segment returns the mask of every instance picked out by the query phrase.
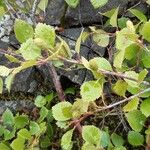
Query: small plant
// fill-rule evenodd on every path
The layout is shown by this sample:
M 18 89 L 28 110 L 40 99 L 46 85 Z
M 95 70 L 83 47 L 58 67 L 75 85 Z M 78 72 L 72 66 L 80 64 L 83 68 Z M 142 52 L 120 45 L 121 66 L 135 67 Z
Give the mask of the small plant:
M 36 107 L 33 114 L 28 115 L 24 113 L 20 114 L 18 113 L 14 116 L 12 112 L 7 108 L 5 112 L 3 113 L 0 128 L 1 133 L 0 134 L 0 149 L 3 150 L 10 150 L 12 149 L 17 150 L 21 150 L 26 149 L 30 150 L 42 148 L 45 148 L 51 145 L 51 142 L 50 142 L 53 137 L 53 129 L 51 123 L 53 120 L 53 116 L 52 118 L 51 110 L 46 109 L 46 105 L 50 105 L 51 102 L 53 98 L 53 93 L 52 93 L 44 97 L 40 95 L 36 97 L 35 101 L 35 105 Z
M 149 127 L 145 123 L 150 115 L 150 86 L 148 74 L 148 70 L 150 67 L 150 52 L 149 48 L 150 36 L 150 23 L 142 12 L 134 9 L 130 9 L 129 12 L 136 16 L 135 23 L 131 22 L 128 18 L 118 18 L 119 7 L 103 14 L 108 18 L 109 24 L 117 30 L 113 33 L 109 33 L 101 29 L 94 27 L 90 27 L 91 32 L 86 32 L 82 31 L 76 43 L 75 50 L 77 55 L 79 56 L 77 60 L 72 58 L 72 54 L 68 45 L 63 39 L 55 34 L 55 30 L 52 26 L 40 23 L 36 25 L 35 29 L 30 25 L 22 20 L 16 19 L 14 27 L 14 31 L 18 40 L 21 44 L 19 51 L 4 55 L 10 60 L 8 61 L 18 63 L 18 67 L 8 68 L 4 66 L 0 66 L 0 90 L 2 94 L 3 86 L 3 78 L 5 78 L 4 82 L 9 92 L 11 89 L 11 84 L 12 84 L 16 74 L 23 70 L 33 66 L 43 66 L 47 67 L 53 76 L 53 81 L 60 101 L 50 108 L 54 119 L 56 120 L 56 125 L 66 131 L 61 139 L 61 147 L 65 150 L 71 150 L 73 147 L 73 136 L 78 129 L 78 137 L 83 139 L 82 146 L 82 150 L 98 150 L 103 149 L 112 150 L 126 150 L 126 143 L 122 136 L 116 133 L 112 133 L 106 128 L 101 129 L 91 123 L 90 125 L 84 124 L 84 121 L 89 117 L 97 115 L 101 116 L 101 112 L 109 111 L 120 105 L 123 116 L 129 124 L 130 128 L 127 137 L 129 144 L 134 147 L 143 146 L 145 142 L 149 146 Z M 37 122 L 34 122 L 30 130 L 24 126 L 31 126 L 27 117 L 22 115 L 15 116 L 23 118 L 23 123 L 18 122 L 17 126 L 13 115 L 8 108 L 4 113 L 2 118 L 4 126 L 1 127 L 2 132 L 1 136 L 5 135 L 4 140 L 0 145 L 9 149 L 10 147 L 16 150 L 15 146 L 19 143 L 24 147 L 24 144 L 27 139 L 29 147 L 34 144 L 33 139 L 37 139 L 46 131 L 46 126 L 45 124 L 50 122 L 45 120 L 48 116 L 49 111 L 45 106 L 48 101 L 43 96 L 38 96 L 35 101 L 35 105 L 40 108 L 40 117 Z M 75 98 L 74 102 L 66 101 L 65 93 L 62 88 L 54 66 L 56 60 L 62 63 L 69 62 L 81 67 L 81 66 L 92 72 L 94 79 L 83 83 L 80 88 L 80 96 Z M 80 56 L 80 46 L 82 41 L 85 41 L 88 36 L 91 36 L 96 44 L 102 47 L 107 47 L 109 51 L 109 58 L 97 57 L 87 60 L 84 57 Z M 9 132 L 7 128 L 10 124 L 12 130 L 10 137 L 14 138 L 14 133 L 16 133 L 16 127 L 20 127 L 17 131 L 17 136 L 10 145 L 6 142 L 8 138 L 4 132 Z M 119 100 L 106 99 L 104 90 L 106 86 L 110 86 L 109 93 L 116 95 L 123 100 Z M 115 38 L 115 47 L 110 43 L 110 37 Z M 74 3 L 78 3 L 78 1 L 73 1 Z M 18 58 L 13 56 L 22 56 Z M 39 124 L 42 124 L 40 129 Z M 62 64 L 61 67 L 65 67 Z M 115 54 L 113 51 L 115 49 Z M 31 133 L 33 133 L 34 138 Z

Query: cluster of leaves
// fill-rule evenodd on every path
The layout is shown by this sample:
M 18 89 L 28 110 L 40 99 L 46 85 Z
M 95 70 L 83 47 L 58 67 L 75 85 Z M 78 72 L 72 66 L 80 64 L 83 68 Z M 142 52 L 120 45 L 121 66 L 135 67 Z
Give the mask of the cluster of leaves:
M 98 29 L 95 27 L 90 27 L 91 32 L 86 32 L 82 31 L 76 43 L 75 50 L 78 55 L 80 54 L 80 48 L 81 42 L 85 41 L 91 35 L 95 43 L 102 47 L 106 47 L 110 46 L 110 37 L 115 38 L 115 46 L 116 52 L 110 63 L 106 58 L 100 57 L 96 57 L 90 60 L 86 60 L 82 56 L 80 60 L 74 60 L 70 49 L 67 43 L 60 37 L 55 34 L 55 30 L 52 26 L 40 23 L 34 29 L 30 24 L 18 19 L 15 21 L 14 30 L 16 37 L 21 44 L 20 49 L 14 54 L 21 56 L 21 60 L 16 57 L 7 54 L 5 55 L 10 62 L 18 63 L 18 67 L 12 68 L 11 69 L 4 66 L 0 66 L 0 76 L 3 76 L 0 80 L 0 90 L 1 94 L 4 86 L 3 81 L 4 79 L 5 81 L 6 88 L 10 91 L 13 80 L 16 74 L 25 69 L 36 65 L 37 66 L 50 62 L 55 65 L 56 61 L 61 63 L 62 68 L 64 61 L 74 63 L 81 68 L 81 66 L 92 72 L 95 80 L 85 82 L 81 85 L 80 92 L 80 97 L 76 98 L 73 103 L 66 101 L 59 102 L 52 107 L 52 115 L 56 121 L 57 126 L 68 131 L 62 136 L 61 143 L 62 149 L 67 150 L 72 149 L 73 145 L 72 137 L 76 129 L 87 116 L 97 114 L 101 111 L 112 108 L 120 104 L 129 102 L 122 107 L 122 111 L 131 129 L 128 133 L 128 141 L 133 147 L 142 146 L 146 142 L 149 146 L 149 126 L 145 127 L 146 120 L 150 115 L 150 91 L 148 79 L 148 70 L 150 67 L 150 52 L 149 48 L 150 36 L 150 22 L 144 14 L 138 10 L 134 9 L 130 9 L 129 12 L 133 14 L 137 21 L 133 24 L 129 18 L 122 17 L 118 18 L 119 7 L 103 14 L 104 16 L 108 17 L 108 21 L 106 22 L 106 26 L 111 26 L 117 29 L 115 33 L 108 33 L 102 29 Z M 98 127 L 91 125 L 83 125 L 81 133 L 84 142 L 82 146 L 82 150 L 86 150 L 91 149 L 95 150 L 102 149 L 126 150 L 125 143 L 122 137 L 115 133 L 109 134 L 108 130 L 100 129 Z M 122 101 L 116 102 L 107 106 L 103 97 L 105 84 L 107 81 L 111 88 L 110 92 L 126 99 Z M 17 139 L 10 144 L 13 149 L 18 140 L 24 147 L 25 140 L 28 140 L 30 146 L 31 131 L 24 128 L 27 124 L 23 124 L 23 126 L 17 133 Z M 49 112 L 44 105 L 48 102 L 41 96 L 37 98 L 35 103 L 37 107 L 41 107 L 40 112 L 40 117 L 37 123 L 42 123 Z M 8 109 L 2 116 L 4 125 L 10 124 L 14 126 L 16 132 L 16 125 L 14 117 Z M 116 76 L 116 78 L 110 81 L 110 77 L 107 75 Z M 97 100 L 102 101 L 99 106 L 96 102 Z M 11 119 L 7 120 L 7 116 L 11 116 Z M 1 145 L 7 146 L 7 144 L 3 143 Z M 6 132 L 6 128 L 1 130 Z M 2 132 L 4 136 L 5 137 L 6 133 Z M 127 99 L 126 96 L 132 96 Z M 11 120 L 11 123 L 6 123 Z M 145 132 L 143 135 L 143 128 Z M 28 126 L 31 126 L 29 122 Z
M 35 115 L 33 119 L 29 116 L 25 114 L 26 113 L 20 114 L 18 113 L 14 116 L 10 109 L 6 109 L 2 116 L 2 123 L 0 126 L 0 149 L 3 150 L 12 150 L 10 149 L 17 150 L 22 150 L 26 149 L 31 150 L 37 150 L 41 148 L 45 148 L 51 145 L 51 140 L 53 136 L 53 129 L 51 123 L 53 119 L 51 111 L 46 108 L 46 106 L 50 105 L 51 101 L 53 98 L 53 93 L 50 94 L 44 97 L 40 95 L 36 97 L 34 105 L 37 107 L 37 111 L 39 111 L 38 117 L 36 119 Z

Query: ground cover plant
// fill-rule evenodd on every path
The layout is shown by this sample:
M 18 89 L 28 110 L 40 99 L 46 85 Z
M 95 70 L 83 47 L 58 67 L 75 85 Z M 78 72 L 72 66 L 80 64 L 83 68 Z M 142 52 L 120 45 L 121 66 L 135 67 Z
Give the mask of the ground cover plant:
M 42 66 L 47 67 L 52 76 L 56 92 L 52 92 L 47 95 L 38 95 L 35 99 L 35 114 L 18 113 L 14 114 L 8 108 L 3 114 L 1 118 L 0 133 L 0 149 L 5 150 L 21 150 L 26 149 L 30 150 L 47 149 L 59 149 L 68 150 L 75 149 L 90 150 L 101 150 L 105 149 L 110 150 L 143 149 L 150 149 L 150 129 L 149 125 L 150 107 L 150 84 L 149 79 L 150 57 L 149 42 L 150 44 L 150 22 L 147 17 L 140 11 L 133 8 L 128 10 L 135 18 L 134 23 L 128 18 L 118 16 L 119 7 L 102 14 L 108 18 L 105 26 L 110 26 L 116 29 L 112 32 L 107 32 L 103 29 L 91 25 L 88 32 L 83 29 L 76 43 L 74 55 L 65 40 L 56 34 L 57 28 L 43 23 L 39 23 L 32 25 L 21 19 L 16 19 L 14 25 L 14 32 L 17 39 L 20 43 L 20 48 L 16 51 L 11 51 L 11 53 L 6 53 L 5 56 L 10 62 L 17 64 L 17 67 L 10 68 L 0 65 L 0 94 L 5 86 L 10 93 L 11 87 L 16 75 L 23 70 L 35 66 L 37 67 Z M 84 82 L 79 89 L 70 88 L 69 90 L 63 91 L 56 68 L 65 68 L 66 63 L 71 64 L 71 69 L 78 68 L 85 68 L 93 74 L 93 80 Z M 107 58 L 101 57 L 95 57 L 89 60 L 80 55 L 80 48 L 82 42 L 86 41 L 89 36 L 101 47 L 107 47 L 109 54 Z M 118 128 L 115 125 L 120 123 L 112 120 L 111 116 L 116 115 L 116 109 L 121 117 L 121 122 L 125 123 L 126 130 L 125 134 L 116 132 Z M 103 116 L 110 116 L 111 120 L 105 125 L 99 124 L 99 120 L 103 120 Z M 71 7 L 76 7 L 79 1 L 73 1 L 65 0 Z M 95 8 L 99 7 L 103 4 L 91 0 Z M 67 94 L 73 94 L 74 96 L 71 100 L 67 98 Z M 110 126 L 113 121 L 113 128 Z M 97 118 L 97 122 L 92 120 Z M 75 60 L 73 55 L 77 56 Z M 108 1 L 103 1 L 104 4 Z

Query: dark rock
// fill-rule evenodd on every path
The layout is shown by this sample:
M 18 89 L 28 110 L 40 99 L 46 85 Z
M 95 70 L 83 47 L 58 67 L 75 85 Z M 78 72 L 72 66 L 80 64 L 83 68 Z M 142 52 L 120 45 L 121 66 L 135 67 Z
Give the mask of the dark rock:
M 47 8 L 46 15 L 46 23 L 53 25 L 59 25 L 61 24 L 61 20 L 64 15 L 65 11 L 65 1 L 63 0 L 50 0 Z
M 103 13 L 119 6 L 120 11 L 120 15 L 126 7 L 128 3 L 128 0 L 109 0 L 107 4 L 104 6 L 100 8 L 96 9 L 95 10 L 90 2 L 90 0 L 81 0 L 80 5 L 78 5 L 76 9 L 68 8 L 68 9 L 65 16 L 66 25 L 68 26 L 81 25 L 83 24 L 86 25 L 96 24 L 94 23 L 102 24 L 103 20 L 102 22 L 103 16 L 99 13 Z
M 3 112 L 8 108 L 13 112 L 15 112 L 15 113 L 21 109 L 23 108 L 27 108 L 28 110 L 29 111 L 33 109 L 35 107 L 33 101 L 29 100 L 13 100 L 13 97 L 11 101 L 1 100 L 0 101 L 0 115 L 4 113 Z
M 95 56 L 103 56 L 105 52 L 106 49 L 98 46 L 93 41 L 91 38 L 90 36 L 85 42 L 81 44 L 81 48 L 80 55 L 89 60 Z M 63 76 L 65 76 L 71 80 L 73 82 L 81 85 L 83 82 L 92 78 L 92 75 L 85 69 L 73 69 L 75 70 L 68 71 L 60 70 L 60 74 Z M 82 28 L 70 28 L 72 29 L 67 29 L 63 32 L 60 34 L 64 40 L 68 43 L 70 47 L 74 54 L 75 46 L 76 42 L 78 38 L 79 37 L 82 30 Z M 88 31 L 88 29 L 84 29 L 87 31 Z

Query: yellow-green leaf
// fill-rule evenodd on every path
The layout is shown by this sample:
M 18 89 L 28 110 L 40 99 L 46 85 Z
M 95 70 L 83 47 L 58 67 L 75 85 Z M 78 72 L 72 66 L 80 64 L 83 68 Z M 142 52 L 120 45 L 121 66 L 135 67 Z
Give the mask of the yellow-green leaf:
M 124 113 L 125 112 L 129 112 L 137 109 L 139 102 L 139 98 L 135 97 L 137 98 L 132 99 L 129 103 L 128 101 L 128 105 L 127 103 L 123 108 Z
M 15 22 L 14 26 L 14 30 L 17 40 L 21 43 L 25 42 L 27 39 L 32 38 L 33 38 L 34 31 L 33 30 L 32 26 L 26 22 L 20 19 L 16 19 Z
M 112 27 L 117 27 L 118 26 L 117 23 L 117 19 L 119 8 L 120 7 L 116 8 L 115 12 L 113 14 L 110 19 L 110 25 L 114 26 Z
M 118 80 L 113 87 L 113 91 L 118 95 L 121 96 L 125 96 L 125 95 L 127 88 L 128 84 L 124 81 L 122 80 Z

